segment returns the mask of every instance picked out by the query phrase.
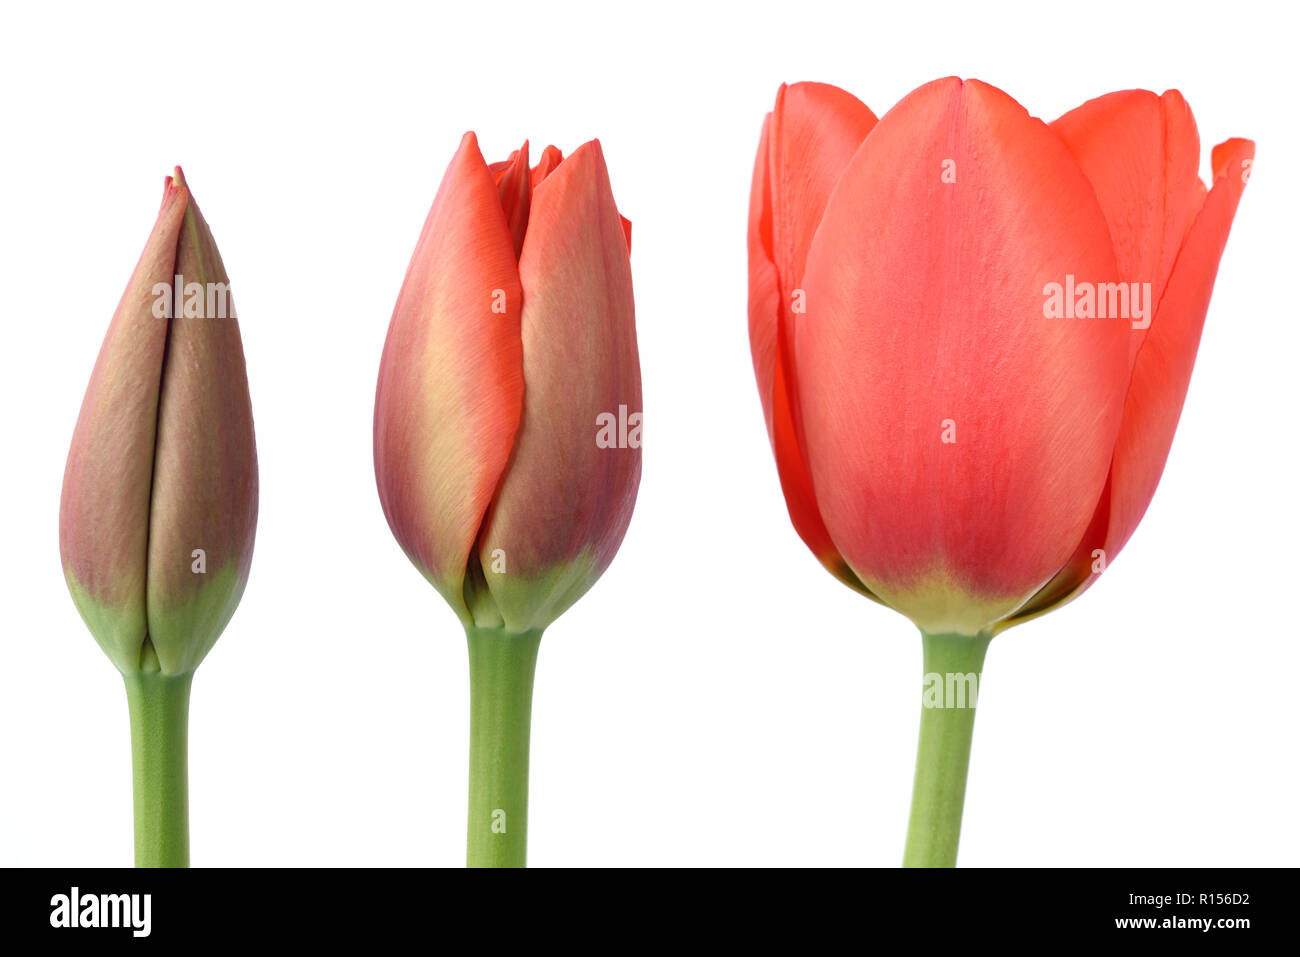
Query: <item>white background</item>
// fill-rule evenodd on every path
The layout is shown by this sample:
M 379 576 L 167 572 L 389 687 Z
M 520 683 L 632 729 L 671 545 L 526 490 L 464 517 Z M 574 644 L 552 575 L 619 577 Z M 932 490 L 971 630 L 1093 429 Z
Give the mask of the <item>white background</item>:
M 468 718 L 467 654 L 457 621 L 390 538 L 374 489 L 370 435 L 375 376 L 391 308 L 436 186 L 464 130 L 475 129 L 490 161 L 531 139 L 535 149 L 601 138 L 620 209 L 634 222 L 633 262 L 647 421 L 644 473 L 636 515 L 618 558 L 595 589 L 551 628 L 542 645 L 534 703 L 529 861 L 536 865 L 895 865 L 902 856 L 919 708 L 920 639 L 907 620 L 859 597 L 824 573 L 790 528 L 768 449 L 747 348 L 745 237 L 748 184 L 760 126 L 780 82 L 815 78 L 847 87 L 880 114 L 917 84 L 952 73 L 998 84 L 1046 119 L 1113 88 L 1182 89 L 1200 124 L 1204 150 L 1236 134 L 1256 139 L 1259 153 L 1222 265 L 1183 419 L 1160 489 L 1140 529 L 1097 587 L 1072 606 L 999 637 L 988 654 L 959 859 L 966 865 L 1297 864 L 1296 404 L 1296 30 L 1284 5 L 987 5 L 799 3 L 386 6 L 204 4 L 201 14 L 167 2 L 120 14 L 98 6 L 6 5 L 0 32 L 0 287 L 3 297 L 0 695 L 0 864 L 128 865 L 132 853 L 127 709 L 120 679 L 79 620 L 60 573 L 56 517 L 67 445 L 100 340 L 155 217 L 164 175 L 180 162 L 218 241 L 236 292 L 254 405 L 261 472 L 261 513 L 251 580 L 235 618 L 195 678 L 191 722 L 192 859 L 196 865 L 459 865 L 464 859 Z

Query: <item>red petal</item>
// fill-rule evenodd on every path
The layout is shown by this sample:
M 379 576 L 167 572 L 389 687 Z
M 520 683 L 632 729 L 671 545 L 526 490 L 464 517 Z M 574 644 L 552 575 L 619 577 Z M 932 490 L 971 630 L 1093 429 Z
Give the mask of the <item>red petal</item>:
M 463 582 L 468 560 L 490 500 L 505 469 L 522 409 L 523 363 L 519 321 L 522 296 L 513 246 L 496 187 L 472 133 L 466 134 L 443 179 L 421 235 L 394 310 L 382 358 L 376 397 L 374 445 L 377 484 L 385 514 L 399 543 L 455 609 L 464 616 Z
M 1214 183 L 1182 246 L 1134 368 L 1125 403 L 1123 420 L 1113 457 L 1110 519 L 1105 547 L 1108 559 L 1117 554 L 1135 529 L 1154 494 L 1170 448 L 1187 391 L 1220 259 L 1254 158 L 1254 142 L 1235 138 L 1215 147 L 1212 154 Z
M 1061 136 L 1092 184 L 1109 225 L 1121 279 L 1152 283 L 1152 303 L 1159 303 L 1179 248 L 1204 200 L 1205 189 L 1198 176 L 1200 145 L 1194 117 L 1179 92 L 1170 90 L 1160 97 L 1142 89 L 1114 93 L 1089 101 L 1055 121 L 1051 127 Z M 1134 329 L 1130 344 L 1130 362 L 1135 357 L 1149 325 Z
M 519 266 L 524 298 L 522 325 L 525 388 L 523 417 L 510 465 L 485 522 L 479 551 L 487 582 L 509 628 L 517 631 L 547 624 L 590 587 L 612 559 L 630 522 L 641 470 L 640 447 L 600 448 L 597 444 L 598 416 L 641 413 L 641 390 L 630 266 L 626 242 L 598 141 L 590 141 L 572 154 L 534 190 L 530 224 Z M 492 558 L 499 548 L 505 557 L 505 570 L 499 573 Z
M 531 175 L 528 163 L 528 144 L 526 140 L 520 149 L 514 152 L 506 162 L 492 164 L 489 168 L 497 185 L 500 200 L 511 235 L 516 257 L 522 248 L 527 225 L 531 198 Z
M 782 301 L 780 285 L 771 250 L 771 210 L 770 143 L 772 119 L 769 113 L 765 118 L 752 177 L 749 207 L 748 240 L 749 287 L 749 334 L 754 371 L 769 437 L 773 436 L 772 414 L 774 381 L 777 359 L 777 336 L 781 321 Z
M 1238 139 L 1219 144 L 1211 155 L 1216 180 L 1178 255 L 1164 295 L 1135 364 L 1107 486 L 1093 520 L 1070 561 L 1050 583 L 1003 626 L 1019 624 L 1077 598 L 1095 582 L 1131 536 L 1153 496 L 1168 455 L 1188 385 L 1218 265 L 1254 154 L 1254 143 Z
M 796 289 L 803 274 L 807 254 L 827 201 L 846 167 L 878 120 L 868 107 L 850 94 L 834 86 L 817 83 L 800 83 L 780 89 L 773 112 L 769 159 L 771 166 L 771 227 L 770 248 L 784 292 Z
M 531 184 L 533 189 L 537 188 L 563 160 L 562 152 L 552 145 L 548 145 L 543 152 L 538 163 L 531 171 Z
M 833 545 L 820 516 L 796 436 L 795 412 L 790 405 L 792 372 L 789 355 L 789 328 L 794 291 L 799 287 L 808 248 L 828 198 L 842 172 L 877 120 L 866 106 L 843 90 L 824 84 L 802 83 L 780 88 L 773 112 L 766 118 L 754 170 L 749 214 L 749 327 L 755 375 L 784 495 L 794 528 L 821 562 L 851 587 L 862 588 Z

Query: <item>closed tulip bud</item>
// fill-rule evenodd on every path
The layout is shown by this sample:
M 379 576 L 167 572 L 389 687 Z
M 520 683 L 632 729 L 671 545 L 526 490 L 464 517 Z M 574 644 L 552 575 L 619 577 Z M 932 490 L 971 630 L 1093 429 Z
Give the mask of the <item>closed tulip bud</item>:
M 992 635 L 1071 600 L 1091 584 L 1132 534 L 1156 489 L 1182 408 L 1221 253 L 1252 162 L 1254 144 L 1234 138 L 1213 149 L 1211 185 L 1197 178 L 1201 147 L 1190 111 L 1178 92 L 1123 91 L 1091 101 L 1049 125 L 1028 115 L 1010 96 L 984 83 L 948 78 L 922 86 L 880 119 L 847 92 L 817 83 L 783 87 L 763 129 L 750 204 L 750 329 L 755 371 L 785 497 L 795 528 L 825 566 L 848 584 L 909 617 L 926 634 L 926 673 L 977 672 Z M 908 862 L 951 863 L 955 856 L 973 708 L 961 712 L 924 711 Z
M 522 864 L 524 858 L 528 712 L 536 650 L 542 631 L 591 587 L 609 565 L 629 525 L 640 476 L 641 392 L 629 257 L 630 227 L 617 211 L 600 145 L 592 140 L 566 158 L 550 146 L 530 169 L 527 143 L 504 162 L 487 165 L 472 133 L 465 136 L 438 190 L 394 309 L 380 366 L 374 420 L 374 460 L 380 500 L 391 529 L 410 559 L 449 603 L 469 633 L 473 715 L 469 863 Z
M 179 169 L 167 179 L 159 216 L 110 324 L 88 385 L 68 456 L 59 515 L 62 564 L 73 599 L 94 637 L 127 680 L 136 753 L 137 863 L 184 863 L 188 856 L 185 801 L 185 721 L 191 675 L 228 623 L 242 595 L 251 562 L 257 510 L 257 470 L 251 409 L 243 353 L 227 275 L 209 229 Z

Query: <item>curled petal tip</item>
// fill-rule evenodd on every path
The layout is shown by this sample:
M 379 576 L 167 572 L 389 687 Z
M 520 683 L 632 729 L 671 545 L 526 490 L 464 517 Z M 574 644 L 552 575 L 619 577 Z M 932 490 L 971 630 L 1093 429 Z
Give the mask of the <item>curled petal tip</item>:
M 1253 140 L 1242 138 L 1231 138 L 1213 147 L 1211 158 L 1211 166 L 1216 180 L 1235 172 L 1242 172 L 1242 185 L 1249 181 L 1249 172 L 1255 153 L 1255 144 Z M 1236 170 L 1229 168 L 1235 159 L 1239 164 Z

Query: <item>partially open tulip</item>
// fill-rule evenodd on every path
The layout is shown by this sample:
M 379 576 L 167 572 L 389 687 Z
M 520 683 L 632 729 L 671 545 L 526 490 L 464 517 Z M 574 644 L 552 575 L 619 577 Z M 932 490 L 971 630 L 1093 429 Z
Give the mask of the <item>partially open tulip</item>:
M 1132 534 L 1155 491 L 1180 414 L 1219 261 L 1253 159 L 1253 143 L 1233 138 L 1212 150 L 1213 181 L 1208 188 L 1197 177 L 1201 148 L 1190 110 L 1178 92 L 1123 91 L 1092 100 L 1049 125 L 1032 117 L 1010 96 L 984 83 L 947 78 L 920 87 L 880 119 L 842 89 L 808 82 L 782 88 L 763 128 L 749 209 L 750 329 L 755 372 L 786 501 L 796 530 L 822 562 L 846 583 L 907 616 L 926 634 L 926 672 L 978 672 L 991 635 L 1068 601 L 1086 589 Z M 923 711 L 922 748 L 907 859 L 911 863 L 951 863 L 955 853 L 973 708 L 960 714 Z M 952 763 L 938 772 L 926 763 L 940 749 Z M 936 744 L 929 723 L 943 720 L 947 744 Z
M 85 395 L 67 461 L 60 512 L 60 542 L 64 571 L 73 599 L 95 638 L 125 678 L 131 710 L 136 776 L 136 848 L 138 864 L 185 864 L 188 858 L 185 776 L 185 725 L 191 676 L 228 623 L 243 593 L 251 561 L 257 513 L 257 465 L 250 400 L 239 331 L 222 259 L 179 168 L 167 179 L 159 216 L 106 334 Z
M 374 420 L 374 457 L 379 496 L 390 527 L 408 556 L 457 613 L 469 634 L 472 698 L 470 864 L 522 864 L 524 859 L 529 704 L 537 646 L 543 629 L 589 589 L 609 565 L 629 524 L 640 476 L 641 393 L 629 258 L 630 225 L 617 212 L 599 142 L 587 142 L 566 158 L 550 146 L 530 169 L 527 143 L 503 162 L 487 165 L 471 132 L 465 136 L 438 189 L 394 309 L 380 366 Z

